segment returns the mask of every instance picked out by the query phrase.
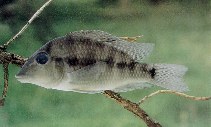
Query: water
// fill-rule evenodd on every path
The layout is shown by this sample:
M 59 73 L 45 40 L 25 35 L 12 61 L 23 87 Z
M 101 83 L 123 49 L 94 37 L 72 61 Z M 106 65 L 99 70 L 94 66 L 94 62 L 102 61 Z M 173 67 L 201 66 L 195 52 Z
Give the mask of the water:
M 24 34 L 9 47 L 9 51 L 23 56 L 28 57 L 42 45 L 49 40 L 59 36 L 62 36 L 71 31 L 90 29 L 96 29 L 103 30 L 118 36 L 130 36 L 145 35 L 137 41 L 142 42 L 151 42 L 156 44 L 155 49 L 151 56 L 145 61 L 148 63 L 173 63 L 186 65 L 189 69 L 185 79 L 191 91 L 187 94 L 199 96 L 210 96 L 211 82 L 210 76 L 211 68 L 210 50 L 211 30 L 210 20 L 211 12 L 209 8 L 211 3 L 203 4 L 195 2 L 189 3 L 170 2 L 166 3 L 164 2 L 157 5 L 152 5 L 145 2 L 140 3 L 139 1 L 131 2 L 127 0 L 109 4 L 105 6 L 92 0 L 86 1 L 69 1 L 71 0 L 61 1 L 55 0 L 28 29 Z M 120 127 L 133 126 L 144 126 L 143 122 L 114 102 L 100 94 L 93 95 L 44 89 L 31 84 L 27 85 L 19 83 L 13 76 L 20 70 L 17 66 L 10 66 L 9 88 L 5 106 L 0 109 L 0 126 L 12 126 L 20 127 L 31 126 L 91 126 L 95 127 L 112 126 Z M 158 121 L 164 126 L 178 127 L 176 126 L 187 127 L 189 126 L 194 127 L 204 127 L 211 124 L 210 120 L 211 116 L 211 101 L 201 102 L 196 102 L 172 95 L 159 95 L 147 101 L 142 106 L 150 115 L 154 119 Z M 0 23 L 1 33 L 1 42 L 7 41 L 16 31 L 20 29 L 27 20 L 43 2 L 41 0 L 35 5 L 32 1 L 26 3 L 19 1 L 16 3 L 18 11 L 17 15 L 11 17 L 7 20 L 2 19 Z M 147 89 L 134 91 L 126 93 L 122 93 L 123 96 L 137 103 L 141 98 L 150 93 L 161 88 L 155 87 Z M 29 11 L 23 8 L 28 7 Z

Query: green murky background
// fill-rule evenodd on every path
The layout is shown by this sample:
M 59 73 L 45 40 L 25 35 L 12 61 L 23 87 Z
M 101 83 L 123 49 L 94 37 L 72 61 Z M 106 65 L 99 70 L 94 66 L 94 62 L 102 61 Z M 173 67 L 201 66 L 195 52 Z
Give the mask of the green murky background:
M 145 36 L 137 41 L 142 42 L 151 42 L 156 44 L 154 51 L 150 57 L 145 61 L 148 63 L 168 63 L 183 64 L 189 68 L 185 80 L 191 90 L 187 94 L 198 96 L 211 96 L 211 19 L 211 4 L 209 0 L 199 1 L 195 0 L 191 1 L 155 0 L 106 0 L 108 1 L 100 0 L 62 0 L 64 1 L 54 0 L 21 36 L 9 46 L 9 51 L 23 56 L 28 57 L 41 46 L 49 40 L 66 34 L 72 31 L 92 29 L 96 29 L 103 30 L 118 36 L 132 36 L 143 35 Z M 64 127 L 68 126 L 79 127 L 89 126 L 96 127 L 108 127 L 112 126 L 119 127 L 136 127 L 145 126 L 145 124 L 132 114 L 124 109 L 113 101 L 100 94 L 85 94 L 52 90 L 48 90 L 31 84 L 22 84 L 17 81 L 14 76 L 20 68 L 14 65 L 10 65 L 9 68 L 10 73 L 9 78 L 9 88 L 5 106 L 0 108 L 0 126 L 5 127 L 35 127 L 40 126 L 51 127 L 55 126 Z M 146 110 L 153 119 L 159 121 L 164 127 L 206 127 L 211 125 L 211 101 L 199 102 L 188 100 L 184 98 L 173 95 L 158 95 L 145 102 L 141 107 Z M 18 31 L 44 2 L 41 0 L 7 0 L 8 4 L 1 4 L 6 1 L 0 1 L 0 43 L 3 44 Z M 159 86 L 147 89 L 131 91 L 133 92 L 122 93 L 123 96 L 135 102 L 154 91 L 160 89 Z M 3 88 L 3 70 L 0 71 L 1 83 L 1 92 Z

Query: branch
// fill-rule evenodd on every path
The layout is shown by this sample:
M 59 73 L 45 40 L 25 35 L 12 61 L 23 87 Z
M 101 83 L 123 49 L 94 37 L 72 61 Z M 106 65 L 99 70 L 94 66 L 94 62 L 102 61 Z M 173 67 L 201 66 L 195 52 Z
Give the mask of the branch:
M 29 20 L 22 28 L 18 33 L 3 45 L 0 45 L 0 64 L 3 64 L 4 72 L 4 89 L 2 94 L 2 98 L 0 100 L 0 106 L 3 106 L 5 101 L 6 93 L 7 95 L 8 85 L 8 73 L 9 75 L 8 69 L 8 65 L 11 63 L 16 65 L 21 66 L 25 63 L 26 59 L 23 58 L 18 55 L 11 53 L 6 52 L 6 50 L 9 44 L 19 37 L 28 27 L 34 20 L 34 19 L 38 17 L 44 9 L 46 7 L 50 4 L 52 0 L 48 0 L 45 4 L 42 5 L 40 9 L 38 9 L 35 13 Z
M 121 39 L 125 40 L 129 42 L 135 42 L 138 38 L 142 38 L 144 36 L 142 35 L 138 35 L 140 36 L 130 37 L 118 37 Z
M 8 67 L 9 63 L 5 63 L 3 64 L 4 72 L 4 89 L 2 94 L 2 98 L 0 100 L 0 106 L 3 106 L 4 104 L 4 103 L 6 96 L 8 88 L 8 75 L 9 77 L 8 73 L 9 75 L 8 71 Z
M 5 49 L 7 48 L 9 44 L 20 36 L 28 27 L 33 21 L 33 20 L 39 16 L 39 15 L 44 9 L 46 7 L 50 4 L 52 0 L 49 0 L 44 4 L 43 5 L 40 9 L 39 8 L 36 12 L 30 19 L 22 28 L 17 34 L 4 44 L 5 45 L 0 47 L 0 48 Z
M 120 94 L 114 92 L 109 90 L 105 90 L 107 91 L 104 91 L 104 95 L 105 95 L 110 98 L 115 100 L 122 106 L 126 109 L 131 112 L 137 116 L 146 123 L 148 127 L 161 127 L 161 125 L 157 122 L 156 122 L 150 118 L 148 114 L 142 109 L 140 108 L 138 104 L 135 103 L 130 101 L 131 100 L 127 100 L 121 97 Z
M 8 85 L 8 75 L 9 77 L 8 67 L 10 63 L 20 66 L 21 66 L 25 63 L 26 59 L 24 59 L 18 55 L 10 53 L 5 52 L 1 50 L 0 51 L 0 64 L 3 64 L 4 76 L 4 88 L 2 94 L 2 98 L 0 98 L 0 106 L 4 106 L 5 99 L 7 95 Z
M 158 94 L 164 93 L 168 94 L 166 93 L 170 94 L 174 94 L 178 96 L 184 97 L 188 99 L 198 101 L 202 101 L 211 100 L 211 97 L 200 97 L 192 96 L 182 93 L 176 91 L 168 90 L 157 90 L 159 91 L 154 92 L 149 95 L 144 97 L 144 98 L 140 100 L 138 104 L 140 105 L 140 104 L 144 102 L 148 99 Z
M 8 68 L 9 63 L 5 63 L 3 64 L 4 72 L 4 89 L 2 94 L 2 98 L 5 98 L 7 93 L 8 85 L 8 75 L 9 77 Z
M 10 53 L 3 51 L 0 50 L 0 64 L 6 63 L 10 63 L 20 66 L 22 66 L 25 62 L 27 60 L 18 55 L 11 53 Z

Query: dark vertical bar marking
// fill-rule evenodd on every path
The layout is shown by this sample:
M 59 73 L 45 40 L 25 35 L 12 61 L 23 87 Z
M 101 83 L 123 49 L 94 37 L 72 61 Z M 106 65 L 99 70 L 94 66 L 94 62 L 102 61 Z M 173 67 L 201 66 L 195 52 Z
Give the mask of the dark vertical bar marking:
M 109 67 L 113 67 L 115 62 L 114 63 L 113 57 L 107 57 L 105 60 L 105 61 L 108 65 Z
M 76 57 L 72 57 L 74 58 L 68 58 L 67 60 L 67 64 L 70 66 L 74 66 L 78 65 L 79 61 Z
M 46 44 L 46 48 L 45 50 L 49 55 L 51 52 L 52 42 L 50 42 Z
M 81 60 L 80 58 L 79 65 L 85 66 L 90 65 L 91 65 L 95 63 L 96 63 L 96 59 L 90 58 L 82 58 Z
M 152 78 L 154 78 L 156 74 L 155 70 L 156 72 L 156 69 L 155 68 L 151 68 L 153 69 L 149 70 L 151 77 Z
M 118 69 L 123 69 L 127 67 L 127 63 L 125 62 L 119 62 L 121 63 L 117 63 L 116 65 Z
M 62 67 L 63 69 L 64 65 L 63 58 L 57 57 L 53 58 L 52 58 L 55 62 L 55 68 L 59 68 L 61 70 Z
M 135 69 L 137 62 L 130 62 L 128 65 L 129 70 L 132 71 Z

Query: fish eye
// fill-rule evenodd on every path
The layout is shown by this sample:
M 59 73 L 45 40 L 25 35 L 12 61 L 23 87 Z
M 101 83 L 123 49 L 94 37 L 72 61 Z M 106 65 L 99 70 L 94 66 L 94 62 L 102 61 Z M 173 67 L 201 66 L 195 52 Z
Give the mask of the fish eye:
M 46 64 L 48 60 L 48 54 L 44 52 L 40 52 L 40 54 L 39 52 L 36 58 L 36 62 L 39 64 Z

